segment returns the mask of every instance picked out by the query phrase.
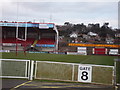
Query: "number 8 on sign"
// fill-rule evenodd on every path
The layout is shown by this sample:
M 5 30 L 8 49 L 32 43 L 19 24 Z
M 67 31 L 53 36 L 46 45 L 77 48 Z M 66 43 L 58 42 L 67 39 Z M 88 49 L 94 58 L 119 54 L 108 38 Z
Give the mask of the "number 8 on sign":
M 87 77 L 88 73 L 85 71 L 83 71 L 82 74 L 81 79 L 84 80 L 88 80 L 88 75 Z
M 83 82 L 91 82 L 92 74 L 92 66 L 84 65 L 79 65 L 78 70 L 78 81 Z

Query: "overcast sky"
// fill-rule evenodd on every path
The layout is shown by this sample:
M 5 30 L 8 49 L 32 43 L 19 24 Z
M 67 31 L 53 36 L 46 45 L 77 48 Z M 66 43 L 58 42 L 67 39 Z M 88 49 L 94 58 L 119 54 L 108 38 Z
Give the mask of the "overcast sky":
M 15 2 L 15 0 L 5 0 L 5 1 L 1 3 L 0 7 L 3 7 L 0 9 L 2 14 L 1 16 L 1 20 L 5 21 L 26 21 L 45 22 L 47 23 L 52 22 L 59 25 L 63 25 L 65 21 L 66 22 L 69 22 L 74 24 L 79 23 L 83 23 L 86 25 L 89 23 L 100 23 L 102 26 L 104 22 L 109 22 L 111 27 L 114 28 L 118 28 L 118 4 L 117 0 L 107 1 L 106 2 L 101 0 L 102 1 L 97 0 L 87 1 L 83 2 L 83 1 L 74 0 L 64 1 L 66 0 L 56 1 L 55 0 L 53 1 L 45 0 L 41 1 L 39 0 L 35 1 L 31 0 L 24 2 L 23 1 Z

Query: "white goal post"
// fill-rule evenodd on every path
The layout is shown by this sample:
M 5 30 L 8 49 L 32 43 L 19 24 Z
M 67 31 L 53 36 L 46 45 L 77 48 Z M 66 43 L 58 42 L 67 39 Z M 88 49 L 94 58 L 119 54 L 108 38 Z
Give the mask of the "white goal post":
M 19 22 L 17 22 L 16 31 L 16 39 L 19 40 L 26 41 L 27 39 L 27 21 L 25 24 L 25 31 L 24 38 L 19 37 Z

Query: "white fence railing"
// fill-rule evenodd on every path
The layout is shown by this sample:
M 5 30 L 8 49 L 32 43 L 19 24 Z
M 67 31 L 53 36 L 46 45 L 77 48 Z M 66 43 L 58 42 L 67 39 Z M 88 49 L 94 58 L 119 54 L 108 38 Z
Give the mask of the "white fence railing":
M 35 68 L 35 77 L 33 78 L 38 79 L 44 79 L 53 80 L 66 81 L 83 82 L 91 83 L 106 84 L 113 84 L 114 82 L 114 67 L 112 66 L 98 65 L 84 64 L 68 63 L 58 62 L 42 61 L 36 61 Z
M 25 78 L 29 79 L 30 75 L 30 60 L 26 60 L 12 59 L 0 59 L 2 71 L 2 75 L 0 75 L 0 78 Z
M 3 78 L 24 78 L 32 80 L 33 78 L 36 79 L 45 79 L 50 80 L 67 81 L 78 82 L 89 83 L 106 84 L 114 84 L 114 66 L 98 65 L 85 64 L 69 63 L 59 62 L 41 61 L 24 60 L 16 59 L 0 59 L 1 63 L 2 71 L 2 75 L 0 77 Z

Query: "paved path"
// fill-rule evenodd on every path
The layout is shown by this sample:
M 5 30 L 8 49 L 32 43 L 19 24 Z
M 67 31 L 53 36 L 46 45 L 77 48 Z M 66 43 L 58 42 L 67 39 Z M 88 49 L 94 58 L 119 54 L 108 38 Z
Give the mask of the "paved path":
M 87 84 L 73 83 L 58 82 L 51 82 L 41 81 L 43 82 L 36 80 L 32 81 L 17 79 L 3 79 L 2 82 L 2 86 L 3 90 L 7 90 L 5 89 L 12 90 L 17 90 L 15 89 L 20 90 L 26 90 L 24 89 L 30 90 L 34 90 L 38 89 L 36 90 L 43 89 L 51 89 L 49 88 L 53 89 L 57 89 L 55 88 L 59 89 L 60 88 L 69 89 L 71 90 L 71 89 L 75 90 L 73 89 L 85 90 L 83 89 L 88 90 L 114 90 L 113 86 L 107 86 L 99 85 Z
M 3 90 L 7 90 L 6 89 L 10 90 L 10 89 L 15 87 L 16 86 L 25 82 L 27 82 L 27 80 L 15 79 L 2 79 L 2 86 Z

